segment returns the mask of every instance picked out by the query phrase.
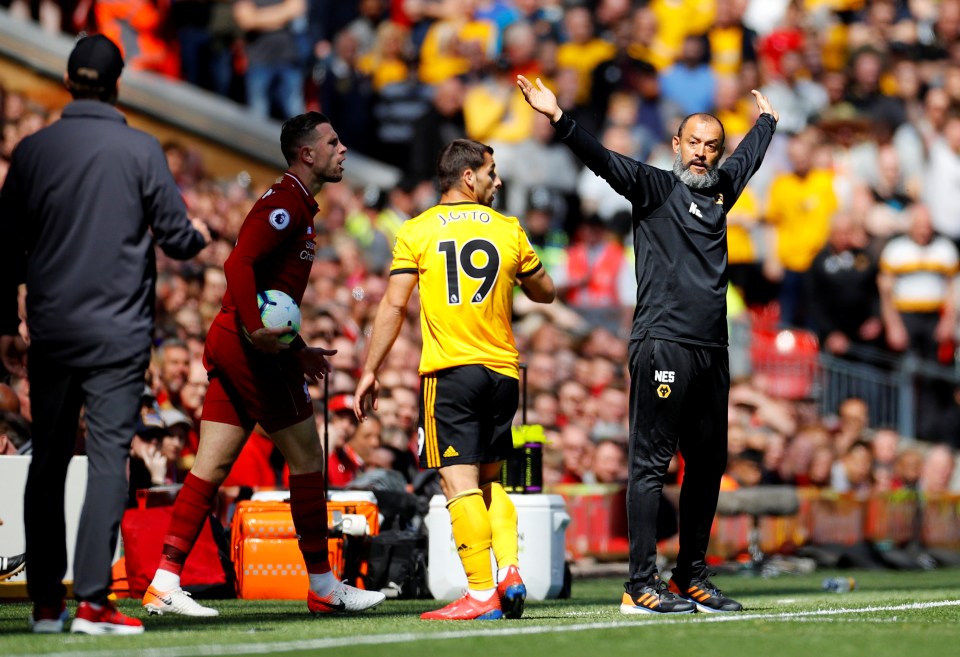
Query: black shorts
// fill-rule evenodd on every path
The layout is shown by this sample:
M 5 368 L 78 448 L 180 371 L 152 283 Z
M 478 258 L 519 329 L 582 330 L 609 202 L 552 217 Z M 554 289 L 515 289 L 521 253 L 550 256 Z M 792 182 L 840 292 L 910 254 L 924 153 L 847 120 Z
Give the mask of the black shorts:
M 663 474 L 678 447 L 688 464 L 702 458 L 714 464 L 722 473 L 726 463 L 728 397 L 730 385 L 728 352 L 726 348 L 699 346 L 648 337 L 630 343 L 631 398 L 630 411 L 631 458 L 635 464 L 650 465 Z
M 517 379 L 495 372 L 481 365 L 467 365 L 447 369 L 421 376 L 420 411 L 418 434 L 418 446 L 421 468 L 437 468 L 457 464 L 482 464 L 493 463 L 506 459 L 513 448 L 511 429 L 519 401 L 519 388 Z

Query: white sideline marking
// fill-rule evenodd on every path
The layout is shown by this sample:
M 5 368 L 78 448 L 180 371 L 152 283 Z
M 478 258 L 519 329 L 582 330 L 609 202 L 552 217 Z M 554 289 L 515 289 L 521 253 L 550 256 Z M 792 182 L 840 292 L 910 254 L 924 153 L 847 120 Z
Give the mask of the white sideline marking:
M 896 611 L 920 610 L 960 606 L 960 600 L 946 600 L 895 605 L 854 608 L 841 608 L 782 613 L 726 614 L 700 614 L 678 617 L 643 616 L 630 620 L 584 623 L 569 625 L 519 625 L 509 627 L 440 632 L 412 633 L 366 636 L 350 636 L 281 642 L 183 646 L 137 649 L 129 648 L 96 652 L 97 657 L 188 657 L 192 656 L 211 657 L 223 655 L 254 655 L 296 651 L 316 650 L 363 645 L 373 645 L 486 637 L 496 637 L 625 628 L 643 625 L 686 623 L 739 622 L 752 620 L 789 621 L 825 617 Z M 76 657 L 81 654 L 94 654 L 93 651 L 72 650 L 67 652 L 27 654 L 18 657 Z

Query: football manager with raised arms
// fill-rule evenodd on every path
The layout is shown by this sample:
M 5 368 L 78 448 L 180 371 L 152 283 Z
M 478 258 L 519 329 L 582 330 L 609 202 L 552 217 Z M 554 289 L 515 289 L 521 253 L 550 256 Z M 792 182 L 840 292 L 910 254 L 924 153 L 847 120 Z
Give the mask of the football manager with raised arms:
M 33 419 L 33 451 L 24 496 L 26 554 L 29 565 L 28 592 L 34 605 L 30 622 L 34 632 L 61 632 L 67 615 L 63 579 L 67 565 L 64 494 L 67 469 L 73 453 L 81 407 L 85 409 L 88 482 L 79 524 L 74 564 L 74 594 L 79 603 L 70 631 L 91 634 L 136 634 L 143 631 L 142 623 L 119 612 L 110 600 L 111 566 L 127 495 L 127 460 L 136 425 L 153 336 L 156 273 L 155 242 L 171 257 L 184 260 L 197 254 L 211 239 L 202 222 L 190 220 L 158 140 L 126 125 L 124 116 L 114 108 L 123 61 L 120 51 L 106 36 L 80 37 L 69 57 L 65 82 L 73 98 L 58 121 L 22 140 L 14 152 L 0 198 L 0 355 L 8 372 L 29 377 Z M 17 286 L 27 284 L 26 318 L 30 339 L 28 373 L 25 369 L 26 344 L 19 334 Z
M 715 116 L 699 112 L 685 118 L 672 142 L 676 157 L 672 171 L 657 169 L 607 149 L 559 108 L 556 97 L 538 78 L 535 85 L 521 75 L 516 81 L 529 105 L 549 118 L 558 135 L 587 166 L 631 202 L 638 289 L 629 348 L 629 365 L 631 374 L 629 464 L 627 503 L 630 568 L 620 608 L 623 614 L 714 612 L 740 611 L 743 606 L 724 595 L 710 580 L 705 557 L 727 457 L 727 405 L 729 390 L 726 311 L 727 271 L 726 217 L 754 173 L 758 170 L 779 118 L 766 97 L 753 90 L 760 113 L 757 122 L 722 166 L 718 164 L 724 152 L 724 128 Z M 667 467 L 678 446 L 686 464 L 680 499 L 680 549 L 669 587 L 660 579 L 656 566 L 656 520 Z

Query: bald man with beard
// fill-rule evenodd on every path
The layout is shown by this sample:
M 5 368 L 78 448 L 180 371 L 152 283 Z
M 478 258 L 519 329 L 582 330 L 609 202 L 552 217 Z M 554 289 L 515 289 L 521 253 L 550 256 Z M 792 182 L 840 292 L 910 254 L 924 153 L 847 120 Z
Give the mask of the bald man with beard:
M 629 406 L 629 470 L 627 503 L 630 569 L 619 611 L 624 614 L 669 614 L 741 611 L 742 604 L 726 596 L 710 581 L 706 553 L 727 457 L 727 406 L 730 384 L 726 314 L 727 270 L 726 217 L 762 161 L 779 117 L 765 96 L 753 90 L 761 116 L 722 166 L 724 127 L 712 114 L 695 113 L 685 117 L 673 139 L 675 161 L 671 171 L 660 170 L 608 149 L 560 109 L 555 94 L 538 79 L 535 85 L 521 75 L 516 81 L 528 104 L 549 118 L 559 137 L 585 165 L 630 202 L 638 288 L 629 347 L 631 383 Z M 657 570 L 656 524 L 665 476 L 678 446 L 686 464 L 680 499 L 680 550 L 668 591 Z

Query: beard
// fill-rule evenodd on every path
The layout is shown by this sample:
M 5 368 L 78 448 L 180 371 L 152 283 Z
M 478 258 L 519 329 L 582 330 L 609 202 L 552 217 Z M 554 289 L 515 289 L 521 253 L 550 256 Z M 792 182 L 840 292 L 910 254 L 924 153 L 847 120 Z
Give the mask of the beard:
M 672 169 L 676 176 L 687 186 L 696 189 L 705 189 L 715 186 L 719 181 L 719 172 L 717 166 L 708 167 L 706 173 L 702 174 L 697 174 L 691 171 L 689 165 L 684 165 L 681 153 L 677 152 Z

